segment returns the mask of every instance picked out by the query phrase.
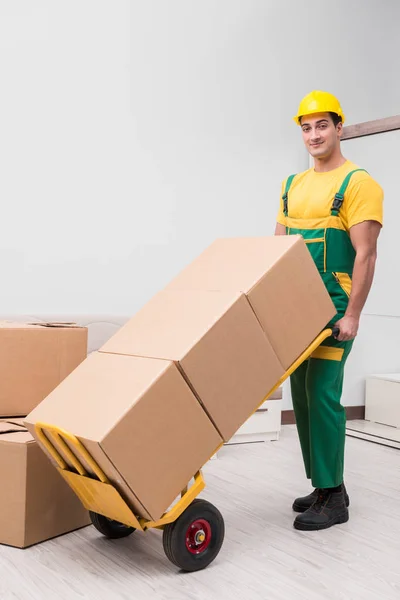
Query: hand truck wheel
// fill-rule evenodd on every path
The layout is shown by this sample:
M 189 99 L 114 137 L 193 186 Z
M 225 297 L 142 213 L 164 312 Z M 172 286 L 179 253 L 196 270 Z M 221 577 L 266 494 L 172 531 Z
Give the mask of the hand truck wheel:
M 195 499 L 176 521 L 165 526 L 163 533 L 163 545 L 166 556 L 171 562 L 184 571 L 191 572 L 203 569 L 209 565 L 217 556 L 221 548 L 224 539 L 225 529 L 223 517 L 217 508 L 205 500 Z
M 117 539 L 129 536 L 135 531 L 135 528 L 125 525 L 117 521 L 112 520 L 100 514 L 95 512 L 89 511 L 89 515 L 91 519 L 93 526 L 102 534 L 106 537 L 110 539 Z

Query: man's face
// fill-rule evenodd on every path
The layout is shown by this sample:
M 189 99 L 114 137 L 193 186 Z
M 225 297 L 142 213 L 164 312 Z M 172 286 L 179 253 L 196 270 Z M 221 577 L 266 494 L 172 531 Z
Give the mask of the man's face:
M 328 113 L 319 113 L 317 114 L 303 116 L 301 119 L 301 124 L 303 140 L 308 151 L 313 158 L 328 158 L 339 145 L 342 128 L 341 122 L 335 127 L 330 114 Z

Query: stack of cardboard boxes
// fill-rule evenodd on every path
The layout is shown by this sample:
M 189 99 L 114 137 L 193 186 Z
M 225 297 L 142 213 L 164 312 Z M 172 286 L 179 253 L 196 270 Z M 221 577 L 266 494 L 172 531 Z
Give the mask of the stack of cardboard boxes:
M 23 418 L 87 357 L 87 329 L 65 324 L 34 324 L 1 322 L 0 327 L 0 479 L 2 483 L 0 498 L 0 543 L 23 548 L 89 524 L 88 515 L 72 491 L 48 460 L 32 436 L 23 425 Z
M 228 441 L 258 407 L 295 360 L 308 346 L 336 313 L 303 239 L 297 235 L 264 238 L 218 239 L 163 290 L 157 294 L 103 346 L 84 361 L 29 414 L 24 423 L 33 435 L 35 423 L 42 422 L 55 425 L 77 436 L 138 516 L 152 520 L 158 520 L 181 491 L 224 441 Z

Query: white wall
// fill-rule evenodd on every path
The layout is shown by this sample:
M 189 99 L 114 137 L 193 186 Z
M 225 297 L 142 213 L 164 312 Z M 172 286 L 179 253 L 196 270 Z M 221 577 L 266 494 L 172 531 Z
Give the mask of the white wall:
M 0 244 L 2 270 L 1 305 L 2 313 L 134 313 L 146 300 L 217 236 L 272 234 L 282 178 L 308 166 L 297 128 L 291 119 L 302 96 L 315 87 L 330 90 L 340 97 L 350 123 L 397 114 L 400 96 L 397 62 L 400 53 L 399 2 L 376 0 L 347 2 L 308 1 L 304 11 L 283 0 L 131 0 L 35 0 L 0 0 L 0 77 L 2 82 L 0 144 L 2 222 Z
M 2 83 L 0 140 L 2 224 L 0 247 L 2 270 L 2 312 L 105 312 L 131 315 L 216 236 L 270 234 L 273 230 L 281 180 L 289 173 L 308 166 L 296 127 L 291 120 L 300 98 L 314 87 L 328 88 L 340 96 L 351 122 L 396 113 L 400 97 L 400 85 L 395 67 L 400 45 L 396 27 L 399 5 L 390 1 L 391 11 L 383 10 L 381 2 L 345 3 L 307 2 L 307 11 L 294 13 L 290 2 L 257 0 L 185 0 L 107 1 L 1 0 L 0 5 L 0 74 Z

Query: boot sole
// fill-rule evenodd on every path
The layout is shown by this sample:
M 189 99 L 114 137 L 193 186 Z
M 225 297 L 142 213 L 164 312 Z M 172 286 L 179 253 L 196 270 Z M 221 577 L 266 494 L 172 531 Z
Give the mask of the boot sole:
M 293 511 L 299 513 L 303 513 L 310 508 L 311 508 L 311 505 L 306 507 L 303 505 L 296 504 L 296 502 L 294 502 L 292 507 Z M 349 499 L 346 499 L 346 507 L 348 508 L 350 505 Z
M 326 523 L 320 524 L 311 524 L 298 522 L 294 521 L 294 528 L 298 530 L 306 531 L 310 531 L 323 530 L 337 524 L 342 524 L 348 522 L 349 518 L 349 513 L 347 510 L 346 513 L 339 516 L 333 519 Z

